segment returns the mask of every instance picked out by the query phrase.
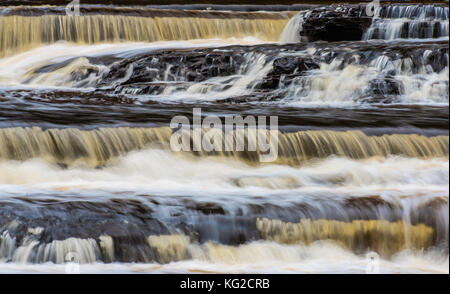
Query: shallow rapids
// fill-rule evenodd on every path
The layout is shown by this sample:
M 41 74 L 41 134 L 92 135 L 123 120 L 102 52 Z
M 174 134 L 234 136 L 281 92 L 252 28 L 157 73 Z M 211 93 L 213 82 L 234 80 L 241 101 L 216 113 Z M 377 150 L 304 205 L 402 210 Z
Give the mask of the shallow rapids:
M 235 158 L 245 162 L 257 164 L 260 159 L 259 155 L 264 154 L 257 141 L 260 135 L 265 136 L 269 147 L 277 150 L 277 158 L 272 162 L 280 164 L 297 165 L 312 159 L 339 156 L 355 159 L 364 159 L 374 157 L 401 156 L 427 159 L 434 158 L 448 158 L 449 141 L 448 136 L 438 136 L 428 137 L 416 135 L 398 135 L 368 136 L 361 132 L 355 131 L 340 132 L 332 131 L 303 131 L 291 133 L 282 133 L 272 130 L 265 130 L 260 134 L 255 131 L 242 130 L 223 131 L 219 129 L 201 129 L 202 136 L 211 136 L 210 140 L 214 149 L 210 151 L 205 150 L 202 143 L 194 138 L 194 131 L 180 128 L 177 132 L 180 140 L 186 141 L 195 156 L 214 156 Z M 43 130 L 39 128 L 12 128 L 8 129 L 0 129 L 0 160 L 25 160 L 35 158 L 40 158 L 50 163 L 66 166 L 76 165 L 98 167 L 106 164 L 111 160 L 132 151 L 141 150 L 152 147 L 158 147 L 168 150 L 173 147 L 171 141 L 176 132 L 169 128 L 102 128 L 97 130 L 85 131 L 77 129 L 55 129 Z M 245 142 L 242 152 L 236 149 L 239 142 Z M 224 141 L 215 142 L 218 134 Z M 269 140 L 270 135 L 278 141 Z M 183 151 L 177 153 L 184 154 L 189 152 Z M 251 146 L 255 146 L 255 150 L 251 150 Z
M 262 189 L 268 192 L 278 190 L 296 190 L 327 191 L 336 189 L 345 192 L 354 190 L 368 191 L 373 190 L 376 195 L 383 190 L 403 191 L 406 195 L 414 190 L 425 191 L 448 192 L 448 163 L 446 159 L 433 159 L 425 160 L 390 157 L 386 159 L 376 158 L 358 161 L 341 158 L 333 158 L 313 161 L 300 167 L 290 167 L 279 165 L 263 166 L 258 168 L 226 158 L 216 158 L 204 159 L 168 153 L 161 150 L 150 150 L 132 153 L 122 158 L 117 159 L 103 169 L 95 169 L 76 167 L 65 169 L 55 165 L 51 165 L 39 159 L 22 162 L 14 161 L 1 161 L 1 185 L 21 185 L 25 188 L 30 187 L 59 190 L 86 189 L 126 190 L 136 186 L 145 189 L 164 189 L 165 185 L 171 183 L 167 190 L 191 189 L 197 192 L 196 185 L 205 185 L 214 191 L 225 189 L 232 191 L 241 190 Z
M 63 273 L 68 260 L 80 263 L 80 273 L 366 273 L 370 257 L 376 256 L 379 273 L 448 273 L 449 269 L 449 55 L 448 6 L 441 4 L 399 4 L 383 2 L 370 16 L 364 4 L 247 6 L 233 5 L 116 6 L 80 5 L 81 16 L 67 16 L 63 6 L 0 6 L 0 273 Z M 256 132 L 248 127 L 229 128 L 227 120 L 227 118 L 265 116 L 272 124 Z M 202 119 L 224 119 L 226 125 L 196 121 L 194 108 L 201 108 Z M 174 116 L 185 118 L 194 124 L 172 124 Z M 261 160 L 270 153 L 272 160 Z
M 367 258 L 352 254 L 333 244 L 319 244 L 308 247 L 304 247 L 288 245 L 281 245 L 274 243 L 262 243 L 258 242 L 236 250 L 226 247 L 219 251 L 225 261 L 219 262 L 212 262 L 204 258 L 198 260 L 178 261 L 167 264 L 151 263 L 142 264 L 136 263 L 97 263 L 80 265 L 80 271 L 87 274 L 91 274 L 100 272 L 108 274 L 121 273 L 152 273 L 161 274 L 176 273 L 180 274 L 211 273 L 234 273 L 239 274 L 258 273 L 265 274 L 269 273 L 288 274 L 302 273 L 307 274 L 323 274 L 331 272 L 353 274 L 364 274 L 366 270 Z M 440 257 L 439 253 L 415 254 L 406 251 L 399 254 L 392 260 L 380 260 L 380 273 L 389 274 L 407 273 L 412 274 L 426 273 L 439 274 L 448 273 L 449 259 Z M 0 273 L 20 273 L 24 272 L 35 273 L 65 273 L 65 264 L 32 264 L 2 263 L 0 267 Z M 254 258 L 250 260 L 239 260 L 243 256 L 248 256 L 249 251 Z
M 145 42 L 176 40 L 210 39 L 219 38 L 237 38 L 252 37 L 259 38 L 264 41 L 278 41 L 280 34 L 289 18 L 289 14 L 277 13 L 268 14 L 260 13 L 248 13 L 243 15 L 226 13 L 217 16 L 201 12 L 170 16 L 170 13 L 161 12 L 169 16 L 157 16 L 162 13 L 156 9 L 155 17 L 108 15 L 87 15 L 80 17 L 74 17 L 62 15 L 24 16 L 13 15 L 9 16 L 0 16 L 0 31 L 3 36 L 0 48 L 0 56 L 10 55 L 18 51 L 23 51 L 44 44 L 51 44 L 61 40 L 74 43 L 89 44 L 107 43 L 124 41 Z

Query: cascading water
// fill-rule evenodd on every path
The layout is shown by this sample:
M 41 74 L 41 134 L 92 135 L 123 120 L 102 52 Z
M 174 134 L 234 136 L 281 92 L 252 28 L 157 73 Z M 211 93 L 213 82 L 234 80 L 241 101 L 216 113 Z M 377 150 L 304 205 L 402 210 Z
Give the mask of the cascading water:
M 28 6 L 0 7 L 0 272 L 64 272 L 64 264 L 75 255 L 83 273 L 183 272 L 246 273 L 365 273 L 365 255 L 373 251 L 381 257 L 380 271 L 384 273 L 448 273 L 449 211 L 449 148 L 448 115 L 449 74 L 448 7 L 440 4 L 427 5 L 381 4 L 374 17 L 366 15 L 365 5 L 344 5 L 264 6 L 252 7 L 236 6 L 151 7 L 81 6 L 81 16 L 67 16 L 63 6 Z M 277 116 L 277 128 L 267 126 L 255 136 L 249 125 L 244 128 L 210 125 L 213 119 L 225 120 L 240 114 L 244 116 Z M 268 152 L 258 145 L 261 133 L 269 149 L 277 147 L 276 160 L 262 163 L 261 156 Z M 210 119 L 196 134 L 194 106 Z M 174 151 L 172 140 L 175 134 L 187 139 L 188 150 Z M 171 120 L 180 114 L 193 123 L 188 127 L 172 127 Z M 194 135 L 209 136 L 209 145 L 217 149 L 203 150 Z M 245 142 L 246 148 L 237 150 L 238 143 Z
M 432 5 L 418 6 L 397 6 L 393 5 L 379 8 L 377 12 L 378 18 L 374 19 L 370 28 L 364 33 L 364 40 L 375 39 L 383 39 L 387 40 L 404 39 L 422 39 L 441 38 L 449 36 L 449 12 L 448 7 L 437 7 Z
M 9 55 L 18 51 L 23 51 L 44 44 L 51 44 L 57 41 L 64 41 L 82 44 L 92 44 L 127 41 L 144 42 L 203 39 L 256 37 L 266 42 L 277 41 L 281 32 L 289 19 L 289 13 L 236 13 L 232 14 L 228 13 L 216 15 L 207 12 L 189 13 L 167 13 L 156 10 L 148 10 L 149 16 L 144 17 L 129 15 L 112 15 L 96 14 L 77 17 L 62 15 L 47 15 L 31 16 L 14 15 L 14 9 L 10 15 L 0 16 L 0 33 L 4 36 L 0 48 L 0 56 Z
M 281 44 L 296 43 L 300 42 L 301 41 L 301 37 L 299 33 L 302 29 L 303 15 L 303 13 L 298 13 L 297 15 L 291 18 L 291 19 L 285 27 L 282 33 L 281 37 L 279 41 Z

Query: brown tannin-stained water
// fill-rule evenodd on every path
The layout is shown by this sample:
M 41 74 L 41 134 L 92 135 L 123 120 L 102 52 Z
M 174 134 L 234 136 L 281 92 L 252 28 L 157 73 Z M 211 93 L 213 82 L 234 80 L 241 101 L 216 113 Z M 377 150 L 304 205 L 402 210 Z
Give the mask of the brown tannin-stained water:
M 441 4 L 383 4 L 375 9 L 376 16 L 367 15 L 365 4 L 332 5 L 314 2 L 309 5 L 202 5 L 118 6 L 82 5 L 79 16 L 66 15 L 64 6 L 0 6 L 0 273 L 64 273 L 68 256 L 76 256 L 82 273 L 366 273 L 368 253 L 378 255 L 380 273 L 449 273 L 449 53 L 448 6 Z M 253 117 L 259 125 L 261 115 L 268 119 L 257 132 L 250 128 Z M 228 127 L 227 120 L 238 122 L 237 116 L 244 117 L 244 128 Z

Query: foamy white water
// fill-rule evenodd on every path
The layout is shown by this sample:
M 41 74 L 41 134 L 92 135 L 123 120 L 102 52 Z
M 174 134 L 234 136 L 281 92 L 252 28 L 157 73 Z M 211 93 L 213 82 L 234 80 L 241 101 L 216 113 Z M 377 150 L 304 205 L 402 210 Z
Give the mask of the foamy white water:
M 446 64 L 441 71 L 435 71 L 425 63 L 430 53 L 426 51 L 423 57 L 424 65 L 419 67 L 412 58 L 393 58 L 389 55 L 381 54 L 368 64 L 361 64 L 337 57 L 328 63 L 320 63 L 319 68 L 310 70 L 285 84 L 282 77 L 274 93 L 283 99 L 273 102 L 291 106 L 341 106 L 346 107 L 359 104 L 366 99 L 371 99 L 374 83 L 379 83 L 387 76 L 392 76 L 389 88 L 382 90 L 388 92 L 381 94 L 394 99 L 389 103 L 410 104 L 448 105 L 448 80 L 449 70 L 447 53 Z M 101 81 L 103 76 L 109 73 L 111 65 L 104 65 L 89 59 L 105 57 L 124 58 L 163 49 L 183 49 L 205 47 L 218 47 L 232 45 L 253 45 L 262 43 L 259 39 L 250 38 L 243 40 L 205 40 L 172 42 L 107 44 L 87 46 L 73 45 L 62 43 L 45 46 L 10 57 L 0 59 L 0 83 L 3 87 L 48 88 L 78 89 L 83 91 L 94 89 Z M 244 55 L 245 62 L 239 66 L 236 73 L 231 75 L 212 77 L 200 82 L 187 82 L 185 76 L 179 76 L 169 73 L 173 65 L 168 64 L 162 79 L 157 79 L 151 82 L 166 84 L 163 91 L 155 95 L 137 95 L 137 99 L 143 101 L 149 100 L 179 102 L 198 102 L 217 101 L 234 97 L 251 96 L 260 91 L 258 87 L 270 74 L 274 69 L 273 60 L 263 53 L 250 52 Z M 328 52 L 318 52 L 311 48 L 292 54 L 308 58 L 312 56 L 327 56 Z M 125 82 L 132 76 L 134 66 L 128 66 L 126 75 L 113 82 L 118 85 Z M 137 93 L 135 89 L 126 87 L 120 91 L 133 96 Z M 353 59 L 357 61 L 361 57 L 355 53 Z M 79 75 L 83 75 L 83 79 L 74 78 Z
M 1 130 L 0 177 L 0 273 L 65 273 L 70 254 L 77 254 L 81 273 L 364 273 L 371 263 L 365 254 L 375 250 L 381 257 L 377 266 L 380 273 L 449 273 L 449 173 L 447 128 L 442 113 L 448 112 L 449 72 L 448 43 L 448 8 L 437 5 L 384 5 L 359 40 L 330 42 L 333 38 L 317 40 L 310 23 L 323 23 L 322 13 L 332 12 L 333 17 L 360 17 L 343 6 L 307 9 L 288 19 L 292 12 L 271 13 L 257 12 L 247 19 L 244 12 L 171 11 L 168 18 L 166 12 L 147 10 L 148 16 L 94 14 L 74 19 L 63 15 L 23 16 L 7 10 L 0 17 L 0 34 L 6 38 L 0 45 L 0 121 L 5 128 Z M 399 117 L 405 109 L 408 120 L 401 116 L 393 127 L 388 121 L 378 125 L 377 119 L 387 119 L 379 111 L 353 124 L 351 115 L 337 125 L 327 122 L 332 130 L 367 128 L 378 134 L 393 132 L 392 136 L 368 137 L 361 133 L 349 134 L 329 132 L 321 120 L 334 120 L 332 111 L 322 114 L 323 109 L 304 119 L 280 115 L 283 126 L 317 130 L 317 134 L 284 135 L 279 155 L 288 157 L 273 164 L 263 164 L 236 154 L 213 155 L 170 152 L 151 145 L 165 144 L 172 132 L 167 128 L 143 130 L 150 123 L 160 127 L 177 114 L 171 103 L 176 103 L 181 112 L 194 105 L 206 103 L 215 115 L 229 115 L 231 108 L 240 111 L 242 101 L 251 113 L 258 115 L 260 104 L 286 106 L 278 113 L 288 113 L 292 107 L 348 107 L 357 109 L 376 104 L 394 104 Z M 105 111 L 113 108 L 119 111 L 107 118 Z M 414 122 L 415 110 L 426 117 Z M 421 137 L 416 134 L 444 134 L 439 137 Z M 122 126 L 121 113 L 129 129 L 111 127 Z M 407 106 L 403 105 L 437 105 L 441 107 Z M 408 138 L 397 134 L 413 132 Z M 138 103 L 139 109 L 127 112 Z
M 280 38 L 279 44 L 280 43 L 281 44 L 296 43 L 302 40 L 299 33 L 302 29 L 303 15 L 304 14 L 300 13 L 291 18 L 291 19 L 285 27 Z
M 86 58 L 92 57 L 111 56 L 119 58 L 124 58 L 148 52 L 164 49 L 188 49 L 209 47 L 213 48 L 232 45 L 251 45 L 260 44 L 264 41 L 251 37 L 242 39 L 204 39 L 185 41 L 163 41 L 148 43 L 125 42 L 123 43 L 108 43 L 93 45 L 77 45 L 62 41 L 56 43 L 51 45 L 46 45 L 8 57 L 0 58 L 0 86 L 24 85 L 24 81 L 29 87 L 69 87 L 73 86 L 73 82 L 70 78 L 71 72 L 76 68 L 94 66 Z M 69 67 L 64 67 L 59 71 L 41 75 L 28 81 L 34 71 L 46 65 L 67 61 L 75 59 L 69 63 Z
M 336 191 L 344 194 L 350 192 L 356 194 L 365 191 L 398 191 L 404 193 L 448 192 L 449 166 L 447 159 L 431 159 L 427 160 L 396 157 L 355 160 L 343 158 L 332 158 L 321 160 L 314 160 L 299 167 L 293 167 L 278 165 L 271 165 L 256 167 L 230 159 L 218 158 L 197 158 L 160 150 L 150 149 L 142 151 L 133 152 L 118 159 L 102 169 L 75 167 L 64 169 L 36 159 L 23 162 L 17 161 L 0 161 L 0 183 L 3 189 L 17 187 L 17 189 L 94 190 L 98 189 L 108 191 L 134 189 L 145 191 L 160 190 L 171 191 L 252 191 L 304 191 L 317 192 Z
M 193 260 L 172 262 L 167 264 L 152 263 L 148 264 L 136 263 L 103 263 L 81 264 L 79 268 L 81 274 L 91 274 L 138 273 L 143 274 L 180 273 L 230 273 L 243 274 L 247 273 L 276 274 L 321 274 L 333 272 L 339 274 L 366 274 L 369 262 L 365 255 L 356 255 L 330 242 L 317 242 L 309 246 L 293 245 L 282 245 L 271 242 L 264 241 L 262 242 L 254 242 L 236 247 L 210 244 L 196 248 L 192 248 L 192 252 L 197 252 Z M 379 274 L 423 274 L 427 273 L 438 274 L 448 274 L 449 258 L 434 252 L 422 253 L 415 253 L 403 251 L 390 260 L 381 259 L 379 263 Z M 65 274 L 67 265 L 50 263 L 40 264 L 0 263 L 0 273 L 28 273 L 33 274 L 42 273 Z

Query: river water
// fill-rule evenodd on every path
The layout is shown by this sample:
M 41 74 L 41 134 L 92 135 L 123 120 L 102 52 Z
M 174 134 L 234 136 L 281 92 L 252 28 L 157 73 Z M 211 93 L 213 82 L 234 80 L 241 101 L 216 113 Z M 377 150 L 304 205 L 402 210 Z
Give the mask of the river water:
M 364 5 L 343 5 L 257 6 L 184 7 L 180 6 L 124 7 L 94 5 L 81 6 L 81 16 L 66 16 L 64 6 L 20 6 L 0 7 L 0 273 L 65 273 L 68 256 L 75 256 L 82 273 L 365 273 L 370 262 L 367 256 L 375 252 L 380 273 L 449 273 L 449 139 L 448 122 L 449 106 L 448 5 L 386 4 L 378 8 L 376 17 L 366 17 Z M 177 114 L 193 118 L 193 108 L 201 108 L 203 115 L 223 119 L 232 115 L 255 116 L 278 116 L 278 158 L 265 164 L 258 160 L 259 151 L 174 152 L 169 142 L 175 130 L 168 125 Z M 235 133 L 230 140 L 238 140 Z

